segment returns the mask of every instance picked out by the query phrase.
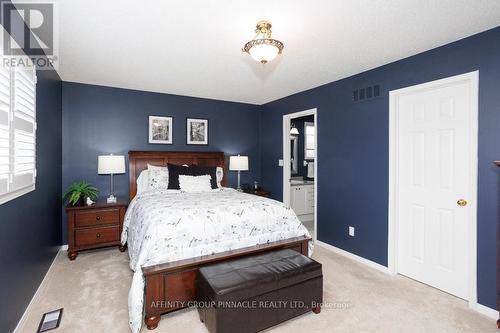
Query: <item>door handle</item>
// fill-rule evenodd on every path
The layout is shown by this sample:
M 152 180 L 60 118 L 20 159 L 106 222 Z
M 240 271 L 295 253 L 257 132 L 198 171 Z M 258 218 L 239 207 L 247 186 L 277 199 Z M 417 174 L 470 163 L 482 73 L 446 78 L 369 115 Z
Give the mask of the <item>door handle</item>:
M 458 200 L 457 201 L 457 205 L 463 207 L 467 205 L 467 201 L 464 199 L 460 199 Z

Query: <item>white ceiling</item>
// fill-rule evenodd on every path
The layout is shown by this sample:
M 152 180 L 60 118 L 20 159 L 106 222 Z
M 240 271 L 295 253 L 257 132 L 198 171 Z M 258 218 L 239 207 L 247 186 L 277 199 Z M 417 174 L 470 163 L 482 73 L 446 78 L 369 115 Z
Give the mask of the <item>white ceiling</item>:
M 224 0 L 91 0 L 59 0 L 60 29 L 60 75 L 63 80 L 109 86 L 257 104 L 261 104 L 383 65 L 500 25 L 500 1 L 496 0 L 283 0 L 260 0 L 246 1 Z M 285 43 L 283 54 L 269 64 L 263 65 L 252 60 L 241 48 L 254 34 L 255 22 L 266 18 L 273 23 L 273 37 Z

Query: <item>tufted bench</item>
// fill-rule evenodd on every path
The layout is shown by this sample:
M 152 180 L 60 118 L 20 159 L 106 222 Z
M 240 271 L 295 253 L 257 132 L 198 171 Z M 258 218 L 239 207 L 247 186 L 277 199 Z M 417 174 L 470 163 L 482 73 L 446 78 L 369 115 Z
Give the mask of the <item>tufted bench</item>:
M 207 327 L 211 333 L 236 333 L 256 332 L 273 326 L 309 311 L 319 313 L 321 308 L 323 285 L 321 264 L 295 251 L 289 249 L 285 249 L 252 256 L 245 257 L 200 268 L 197 283 L 197 296 L 200 319 Z

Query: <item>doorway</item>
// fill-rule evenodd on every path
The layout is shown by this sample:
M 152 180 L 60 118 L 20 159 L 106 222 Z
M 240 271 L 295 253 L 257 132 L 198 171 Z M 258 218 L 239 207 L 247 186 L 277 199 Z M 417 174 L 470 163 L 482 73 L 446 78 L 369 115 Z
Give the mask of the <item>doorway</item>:
M 283 201 L 286 206 L 293 209 L 301 222 L 307 227 L 314 241 L 317 239 L 317 190 L 318 186 L 317 167 L 318 156 L 317 143 L 317 109 L 312 109 L 285 115 L 283 117 Z
M 477 183 L 478 97 L 478 71 L 397 90 L 390 92 L 389 175 L 389 233 L 388 264 L 390 272 L 406 276 L 469 301 L 469 306 L 474 307 L 477 301 L 476 271 Z

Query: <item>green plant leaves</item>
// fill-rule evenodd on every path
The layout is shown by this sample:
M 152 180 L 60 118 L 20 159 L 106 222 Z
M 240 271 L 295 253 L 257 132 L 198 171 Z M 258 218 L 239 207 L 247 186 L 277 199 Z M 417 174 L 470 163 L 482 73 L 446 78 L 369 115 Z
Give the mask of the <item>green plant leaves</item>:
M 97 199 L 99 192 L 99 190 L 91 185 L 91 184 L 85 181 L 76 182 L 71 184 L 66 190 L 63 195 L 63 202 L 67 201 L 72 205 L 76 205 L 81 198 L 89 197 L 93 200 Z

